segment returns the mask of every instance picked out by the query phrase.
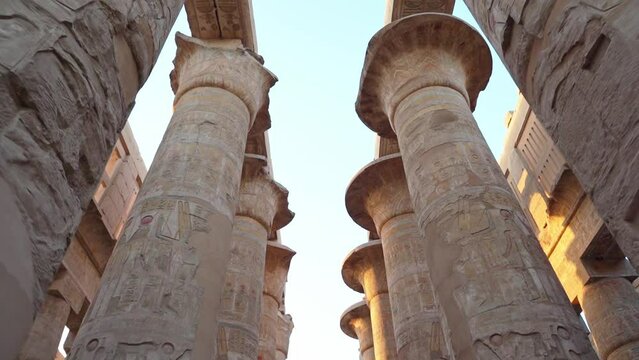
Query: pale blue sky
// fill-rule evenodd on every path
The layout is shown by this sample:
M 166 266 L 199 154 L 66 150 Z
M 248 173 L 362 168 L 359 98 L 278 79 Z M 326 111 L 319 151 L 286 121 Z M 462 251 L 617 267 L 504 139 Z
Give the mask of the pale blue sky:
M 279 77 L 279 81 L 270 92 L 272 128 L 269 132 L 275 179 L 289 189 L 290 208 L 297 214 L 292 223 L 281 231 L 283 242 L 298 252 L 292 262 L 287 289 L 287 310 L 293 317 L 295 324 L 290 346 L 289 360 L 343 360 L 358 359 L 358 343 L 342 333 L 339 327 L 339 318 L 344 309 L 363 298 L 343 284 L 340 273 L 342 261 L 349 251 L 367 240 L 367 233 L 351 220 L 344 207 L 344 194 L 351 177 L 374 157 L 374 135 L 357 117 L 354 108 L 366 47 L 371 36 L 383 26 L 385 0 L 335 0 L 313 1 L 289 0 L 253 0 L 259 52 L 265 59 L 265 66 Z M 175 52 L 174 36 L 172 32 L 151 75 L 138 97 L 130 122 L 148 168 L 172 113 L 172 95 L 168 77 Z M 475 116 L 493 152 L 499 155 L 505 131 L 504 114 L 515 106 L 517 90 L 497 56 L 493 52 L 494 70 L 488 88 L 480 95 Z M 459 0 L 454 13 L 477 28 L 465 5 Z M 173 29 L 190 34 L 184 11 Z

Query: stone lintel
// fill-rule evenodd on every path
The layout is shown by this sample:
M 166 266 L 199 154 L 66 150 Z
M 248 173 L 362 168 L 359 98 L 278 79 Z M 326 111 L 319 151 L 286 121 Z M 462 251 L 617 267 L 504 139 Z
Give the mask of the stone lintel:
M 479 33 L 465 22 L 452 16 L 438 13 L 425 13 L 406 17 L 387 25 L 374 35 L 369 43 L 360 82 L 360 88 L 356 105 L 356 110 L 360 118 L 368 127 L 382 136 L 389 136 L 393 133 L 392 125 L 389 121 L 399 103 L 408 95 L 421 88 L 437 86 L 449 87 L 461 93 L 466 99 L 470 107 L 474 109 L 479 92 L 485 88 L 491 73 L 492 61 L 489 48 Z
M 400 152 L 398 141 L 396 136 L 389 137 L 385 137 L 377 136 L 376 141 L 375 157 L 377 158 L 388 155 L 394 154 Z
M 64 299 L 75 313 L 79 313 L 81 310 L 84 303 L 85 296 L 81 289 L 72 276 L 64 267 L 61 267 L 56 275 L 54 280 L 48 289 L 48 293 L 58 296 Z
M 348 254 L 342 265 L 342 277 L 347 286 L 356 291 L 361 293 L 365 293 L 368 300 L 379 294 L 388 292 L 382 246 L 381 240 L 371 240 L 357 247 Z
M 269 233 L 269 240 L 275 239 L 277 231 L 292 221 L 294 214 L 288 207 L 288 190 L 280 184 L 273 180 L 270 175 L 267 158 L 264 156 L 253 154 L 245 154 L 245 158 L 242 173 L 242 179 L 240 189 L 240 199 L 236 213 L 238 215 L 250 217 L 261 223 L 266 228 Z
M 636 269 L 632 265 L 627 258 L 619 259 L 604 259 L 602 260 L 586 258 L 581 260 L 582 263 L 588 275 L 587 284 L 600 279 L 609 278 L 625 278 L 631 282 L 638 277 Z
M 80 237 L 74 235 L 65 253 L 62 263 L 66 270 L 74 279 L 77 285 L 89 302 L 93 302 L 99 289 L 101 279 L 101 275 L 99 271 L 95 266 L 95 262 L 91 258 L 91 253 L 87 251 Z M 102 230 L 106 232 L 107 229 Z
M 283 298 L 284 289 L 291 261 L 296 252 L 284 245 L 272 242 L 268 242 L 266 250 L 265 277 L 263 293 L 272 297 L 278 302 L 278 306 L 281 306 Z
M 115 245 L 115 239 L 112 238 L 105 224 L 101 214 L 95 202 L 92 200 L 84 214 L 76 233 L 77 240 L 81 242 L 82 248 L 86 250 L 87 255 L 95 266 L 100 275 L 103 273 Z
M 386 0 L 386 6 L 385 23 L 389 23 L 398 20 L 402 18 L 420 13 L 428 12 L 432 12 L 452 14 L 455 2 L 454 0 Z
M 247 139 L 247 143 L 245 151 L 246 154 L 251 154 L 263 156 L 268 159 L 268 151 L 265 134 L 263 133 L 256 133 L 254 134 L 250 134 Z
M 251 0 L 186 0 L 185 5 L 188 20 L 191 32 L 194 37 L 207 40 L 218 39 L 240 39 L 245 47 L 257 52 L 254 20 Z
M 346 210 L 354 221 L 368 231 L 379 233 L 384 224 L 391 218 L 404 214 L 414 212 L 408 189 L 401 156 L 397 153 L 378 158 L 364 167 L 352 180 L 346 192 Z
M 232 93 L 244 102 L 250 112 L 252 124 L 257 118 L 261 123 L 256 126 L 260 129 L 269 128 L 262 123 L 268 121 L 267 110 L 269 89 L 277 82 L 277 77 L 263 66 L 263 59 L 253 52 L 242 47 L 239 43 L 208 41 L 190 37 L 180 33 L 176 33 L 177 52 L 174 62 L 175 68 L 171 73 L 171 83 L 175 96 L 174 105 L 178 102 L 182 95 L 193 89 L 201 87 L 214 87 L 223 89 Z

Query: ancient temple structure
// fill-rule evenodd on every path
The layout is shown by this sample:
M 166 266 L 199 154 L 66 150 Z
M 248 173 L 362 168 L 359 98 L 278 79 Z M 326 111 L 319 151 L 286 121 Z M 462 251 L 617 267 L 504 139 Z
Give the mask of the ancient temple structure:
M 268 142 L 270 89 L 277 81 L 258 52 L 251 0 L 59 0 L 6 1 L 0 8 L 0 99 L 0 222 L 4 236 L 0 246 L 0 281 L 3 287 L 0 322 L 7 324 L 0 333 L 0 359 L 52 359 L 64 325 L 70 329 L 65 345 L 71 359 L 197 359 L 286 360 L 293 322 L 285 307 L 285 285 L 294 250 L 282 244 L 278 231 L 293 219 L 285 188 L 275 181 Z M 387 0 L 386 25 L 374 35 L 365 54 L 356 109 L 361 121 L 379 137 L 374 159 L 356 174 L 346 192 L 346 207 L 352 219 L 369 233 L 369 240 L 353 249 L 343 261 L 342 276 L 347 286 L 365 297 L 345 310 L 339 322 L 342 332 L 359 341 L 361 359 L 639 359 L 639 298 L 631 284 L 639 265 L 639 98 L 635 95 L 639 86 L 639 2 L 619 0 L 464 0 L 526 98 L 507 119 L 509 134 L 500 164 L 491 154 L 472 113 L 490 77 L 494 60 L 480 32 L 452 15 L 455 0 Z M 184 6 L 192 34 L 178 34 L 171 86 L 174 93 L 174 114 L 147 174 L 125 122 L 139 90 L 147 78 L 178 14 Z M 589 327 L 578 317 L 582 310 Z
M 608 230 L 611 226 L 622 234 L 626 226 L 611 218 L 609 226 L 600 217 L 571 172 L 565 173 L 566 162 L 538 121 L 526 121 L 531 112 L 524 109 L 515 113 L 507 147 L 517 149 L 528 168 L 507 153 L 506 177 L 518 195 L 511 193 L 472 116 L 479 92 L 485 87 L 491 72 L 491 56 L 481 36 L 473 28 L 449 15 L 455 2 L 388 1 L 386 26 L 371 38 L 366 55 L 356 107 L 360 119 L 380 136 L 376 159 L 356 174 L 346 193 L 346 208 L 355 222 L 370 232 L 372 240 L 350 252 L 343 264 L 342 275 L 348 287 L 365 294 L 365 302 L 352 306 L 342 315 L 341 328 L 348 335 L 359 339 L 361 357 L 367 356 L 372 341 L 376 359 L 487 359 L 598 358 L 577 315 L 582 306 L 592 331 L 591 338 L 600 359 L 628 359 L 638 357 L 635 342 L 639 332 L 634 319 L 638 308 L 631 282 L 635 273 Z M 550 28 L 543 28 L 554 2 L 546 2 L 545 12 L 522 1 L 518 6 L 490 2 L 492 8 L 479 1 L 466 1 L 480 22 L 485 20 L 489 38 L 498 40 L 502 51 L 514 49 L 505 59 L 524 71 L 527 64 L 518 61 L 538 61 L 541 68 L 548 65 L 523 51 L 534 49 L 531 43 Z M 602 34 L 586 57 L 584 69 L 592 70 L 592 62 L 605 62 L 599 58 L 610 40 Z M 565 12 L 576 12 L 572 22 L 579 27 L 576 13 L 591 12 L 584 7 L 577 10 L 566 5 Z M 527 222 L 532 218 L 544 218 L 533 233 Z M 550 226 L 546 221 L 548 198 L 553 198 Z M 616 25 L 623 25 L 621 18 L 611 17 Z M 597 18 L 616 6 L 609 4 Z
M 637 278 L 637 273 L 617 244 L 594 205 L 591 197 L 586 193 L 562 154 L 524 98 L 520 95 L 515 110 L 506 115 L 507 134 L 500 165 L 523 210 L 527 215 L 541 245 L 571 302 L 577 310 L 581 309 L 592 333 L 591 338 L 600 357 L 607 358 L 617 351 L 636 352 L 639 345 L 635 337 L 639 329 L 636 323 L 627 321 L 637 316 L 639 308 L 639 294 L 633 290 L 631 281 Z M 609 327 L 613 322 L 617 330 L 611 331 Z

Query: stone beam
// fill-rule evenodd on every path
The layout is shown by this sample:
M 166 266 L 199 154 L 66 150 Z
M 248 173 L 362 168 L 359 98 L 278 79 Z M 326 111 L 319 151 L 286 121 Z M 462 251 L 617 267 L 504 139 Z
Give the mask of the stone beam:
M 257 47 L 252 7 L 252 0 L 185 0 L 185 6 L 192 35 L 196 38 L 208 40 L 235 39 L 242 39 L 243 46 L 257 53 Z
M 409 16 L 425 12 L 435 12 L 452 14 L 455 2 L 454 0 L 386 0 L 386 4 L 385 23 L 387 24 L 393 21 Z

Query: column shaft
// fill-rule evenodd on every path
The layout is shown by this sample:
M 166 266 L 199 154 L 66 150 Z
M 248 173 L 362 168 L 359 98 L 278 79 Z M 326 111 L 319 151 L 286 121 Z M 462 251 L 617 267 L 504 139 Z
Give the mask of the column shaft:
M 414 212 L 390 218 L 383 226 L 380 232 L 384 254 L 398 358 L 408 360 L 449 358 L 449 353 L 445 339 L 440 311 L 435 299 L 429 272 L 427 265 L 426 246 L 422 237 L 419 233 Z
M 3 2 L 1 11 L 0 98 L 3 110 L 0 116 L 0 219 L 6 241 L 0 245 L 0 279 L 5 289 L 0 310 L 0 323 L 11 324 L 11 330 L 0 331 L 0 359 L 15 359 L 27 335 L 33 319 L 62 260 L 69 239 L 75 232 L 99 181 L 109 155 L 132 107 L 137 91 L 147 78 L 182 5 L 181 0 L 162 0 L 143 2 L 133 0 L 103 1 L 98 0 L 62 1 L 25 0 Z
M 261 223 L 249 217 L 238 215 L 235 219 L 233 230 L 233 239 L 227 271 L 218 332 L 218 359 L 254 360 L 258 358 L 259 326 L 261 310 L 266 246 L 268 232 Z
M 122 236 L 118 242 L 102 279 L 101 288 L 79 332 L 70 359 L 85 359 L 101 353 L 112 359 L 140 356 L 189 356 L 193 359 L 209 360 L 215 351 L 215 335 L 230 245 L 233 220 L 238 197 L 245 143 L 251 122 L 249 110 L 243 101 L 231 92 L 215 87 L 198 87 L 185 92 L 176 102 L 174 114 L 134 206 Z
M 260 329 L 260 348 L 259 352 L 261 356 L 259 360 L 276 360 L 276 335 L 278 322 L 279 302 L 275 298 L 268 294 L 264 294 L 262 304 L 262 309 Z
M 519 359 L 568 358 L 576 354 L 584 358 L 595 358 L 584 332 L 540 246 L 525 223 L 524 218 L 471 114 L 467 100 L 463 94 L 451 88 L 434 86 L 420 89 L 407 96 L 399 103 L 393 118 L 418 224 L 427 240 L 426 254 L 437 296 L 453 333 L 452 344 L 456 359 L 479 359 L 500 358 Z
M 367 294 L 367 300 L 370 311 L 375 359 L 380 360 L 386 360 L 397 359 L 397 353 L 390 300 L 388 292 L 383 292 L 369 297 Z
M 66 323 L 71 310 L 70 306 L 65 299 L 54 295 L 48 294 L 34 322 L 28 337 L 24 344 L 18 358 L 20 360 L 52 360 L 56 355 L 59 343 Z
M 584 287 L 580 299 L 580 303 L 589 326 L 598 353 L 601 359 L 608 360 L 617 360 L 634 359 L 639 357 L 639 295 L 628 280 L 621 278 L 606 278 L 589 283 Z

